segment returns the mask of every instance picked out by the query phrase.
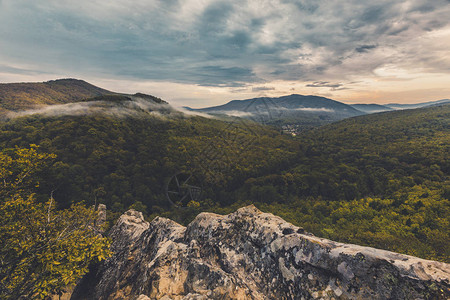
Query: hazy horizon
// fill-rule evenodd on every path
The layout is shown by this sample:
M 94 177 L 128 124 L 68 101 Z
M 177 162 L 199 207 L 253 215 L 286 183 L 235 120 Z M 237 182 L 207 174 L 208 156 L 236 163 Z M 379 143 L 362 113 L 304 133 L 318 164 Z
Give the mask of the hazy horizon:
M 77 78 L 109 90 L 125 93 L 144 92 L 164 99 L 176 106 L 205 107 L 223 104 L 229 101 L 265 96 L 275 97 L 292 94 L 313 95 L 322 96 L 346 103 L 416 103 L 450 98 L 450 19 L 450 0 L 427 1 L 423 0 L 362 2 L 354 0 L 344 0 L 331 2 L 300 0 L 241 1 L 205 0 L 166 1 L 114 0 L 106 3 L 99 1 L 50 1 L 0 0 L 0 82 L 39 82 L 64 78 Z

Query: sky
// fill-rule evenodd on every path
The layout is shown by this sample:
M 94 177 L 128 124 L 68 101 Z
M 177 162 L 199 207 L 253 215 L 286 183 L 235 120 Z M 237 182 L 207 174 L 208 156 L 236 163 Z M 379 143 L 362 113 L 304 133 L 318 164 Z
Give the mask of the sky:
M 294 94 L 323 96 L 348 103 L 412 103 L 450 98 L 450 0 L 410 0 L 406 1 L 386 0 L 369 1 L 351 0 L 127 0 L 0 0 L 0 82 L 30 82 L 51 80 L 59 78 L 78 78 L 110 90 L 127 93 L 141 92 L 158 96 L 177 106 L 203 107 L 221 104 L 236 99 Z

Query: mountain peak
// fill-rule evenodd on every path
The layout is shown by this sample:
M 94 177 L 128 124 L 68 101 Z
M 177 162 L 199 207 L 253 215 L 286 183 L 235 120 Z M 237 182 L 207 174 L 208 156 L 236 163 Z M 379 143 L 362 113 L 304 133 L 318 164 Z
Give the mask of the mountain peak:
M 71 78 L 62 78 L 60 79 L 50 80 L 43 83 L 64 83 L 77 82 L 89 84 L 85 81 L 81 79 Z
M 103 95 L 116 94 L 116 93 L 97 87 L 85 81 L 77 79 L 68 78 L 36 83 L 38 82 L 26 83 L 14 83 L 0 84 L 0 108 L 7 110 L 16 111 L 30 109 L 45 105 L 64 104 L 80 101 L 87 98 L 91 98 Z
M 91 84 L 83 80 L 71 78 L 66 78 L 37 83 L 18 83 L 0 84 L 0 111 L 21 111 L 39 108 L 47 105 L 70 104 L 76 102 L 96 101 L 117 102 L 115 103 L 137 99 L 145 100 L 159 104 L 167 104 L 167 102 L 157 97 L 141 93 L 137 93 L 133 95 L 123 94 L 110 91 Z
M 222 105 L 190 110 L 219 115 L 224 115 L 251 119 L 257 122 L 274 125 L 283 128 L 283 126 L 294 126 L 296 134 L 299 131 L 341 120 L 345 118 L 362 115 L 365 113 L 344 103 L 323 97 L 308 95 L 292 94 L 279 97 L 263 97 L 241 100 L 234 100 Z

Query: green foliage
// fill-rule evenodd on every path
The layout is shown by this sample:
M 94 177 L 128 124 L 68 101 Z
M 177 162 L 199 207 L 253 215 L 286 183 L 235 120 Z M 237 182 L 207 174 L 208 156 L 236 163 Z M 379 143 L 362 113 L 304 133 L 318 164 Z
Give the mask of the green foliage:
M 244 188 L 245 193 L 243 198 L 253 198 L 254 185 L 265 186 L 277 179 L 276 187 L 284 198 L 293 195 L 304 197 L 320 197 L 331 201 L 360 199 L 366 197 L 391 197 L 399 190 L 421 184 L 442 187 L 442 183 L 449 179 L 450 163 L 448 156 L 450 152 L 450 104 L 440 107 L 376 114 L 353 118 L 319 128 L 298 137 L 299 150 L 293 167 L 278 173 L 249 180 Z
M 48 191 L 55 190 L 54 194 L 61 206 L 66 207 L 81 200 L 105 203 L 109 209 L 122 212 L 138 200 L 147 207 L 147 213 L 153 213 L 153 207 L 168 209 L 169 205 L 165 195 L 165 188 L 168 181 L 175 173 L 182 171 L 196 174 L 206 188 L 205 196 L 223 204 L 229 204 L 235 201 L 232 194 L 248 177 L 261 175 L 288 166 L 289 160 L 294 157 L 295 145 L 289 137 L 281 137 L 276 131 L 254 124 L 232 124 L 215 120 L 196 117 L 183 119 L 129 118 L 117 119 L 99 115 L 80 117 L 46 118 L 36 116 L 16 119 L 0 126 L 0 147 L 26 146 L 30 143 L 38 143 L 43 151 L 56 153 L 59 159 L 49 172 L 37 174 L 42 184 L 37 191 L 37 200 L 45 201 Z
M 34 178 L 35 172 L 44 166 L 49 159 L 53 159 L 55 155 L 38 153 L 36 146 L 32 145 L 30 149 L 24 149 L 18 148 L 0 153 L 0 179 L 2 183 L 0 209 L 1 214 L 0 223 L 0 299 L 18 299 L 23 296 L 29 299 L 39 298 L 43 299 L 52 294 L 61 293 L 66 286 L 75 283 L 81 276 L 85 274 L 91 261 L 105 259 L 109 254 L 109 242 L 95 231 L 95 222 L 97 215 L 93 208 L 87 208 L 80 204 L 73 205 L 70 209 L 56 211 L 53 197 L 46 203 L 36 202 L 28 184 L 32 182 L 36 185 Z
M 278 215 L 318 235 L 340 241 L 360 244 L 443 261 L 450 262 L 450 229 L 449 198 L 450 184 L 449 180 L 450 126 L 450 105 L 440 107 L 380 114 L 354 118 L 320 128 L 298 137 L 299 149 L 296 160 L 290 168 L 262 176 L 249 178 L 232 195 L 239 201 L 227 207 L 212 205 L 193 211 L 175 211 L 162 214 L 181 222 L 189 222 L 201 209 L 221 213 L 227 213 L 241 206 L 252 203 L 264 210 Z
M 49 173 L 37 172 L 35 178 L 42 183 L 35 193 L 38 202 L 45 202 L 49 191 L 55 190 L 54 194 L 63 209 L 82 200 L 105 203 L 115 213 L 108 216 L 117 216 L 129 207 L 135 207 L 150 217 L 163 215 L 185 224 L 202 211 L 229 212 L 245 204 L 255 203 L 265 210 L 280 215 L 320 236 L 398 251 L 428 258 L 449 261 L 448 246 L 448 216 L 434 211 L 448 212 L 450 162 L 447 157 L 450 152 L 450 104 L 439 107 L 376 114 L 349 119 L 306 132 L 294 138 L 279 133 L 270 128 L 250 123 L 233 123 L 199 117 L 170 119 L 152 118 L 115 118 L 99 115 L 76 117 L 47 118 L 36 116 L 12 120 L 0 126 L 0 147 L 26 146 L 31 143 L 38 144 L 44 151 L 58 154 L 58 159 Z M 203 185 L 203 197 L 185 207 L 171 208 L 164 190 L 169 179 L 179 171 L 195 174 Z M 419 189 L 424 189 L 423 200 L 407 202 Z
M 443 189 L 431 189 L 424 186 L 414 186 L 406 190 L 397 193 L 391 198 L 384 199 L 376 198 L 364 198 L 359 200 L 330 202 L 318 199 L 297 199 L 286 204 L 274 203 L 270 204 L 256 203 L 262 210 L 272 212 L 297 225 L 302 226 L 307 230 L 319 236 L 343 242 L 364 245 L 393 251 L 435 260 L 450 262 L 450 201 L 443 197 Z
M 5 149 L 0 155 L 0 174 L 1 184 L 0 197 L 4 198 L 25 193 L 29 193 L 28 190 L 39 186 L 39 182 L 32 175 L 40 170 L 51 160 L 56 158 L 55 154 L 38 153 L 37 149 L 37 145 L 32 144 L 29 149 L 25 148 L 22 149 L 17 147 L 13 149 Z

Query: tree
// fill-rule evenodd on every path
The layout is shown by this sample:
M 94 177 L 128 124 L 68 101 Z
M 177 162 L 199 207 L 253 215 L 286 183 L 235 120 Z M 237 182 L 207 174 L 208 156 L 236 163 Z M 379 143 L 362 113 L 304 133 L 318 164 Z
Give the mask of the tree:
M 2 184 L 0 194 L 0 299 L 18 299 L 23 298 L 30 299 L 45 298 L 52 294 L 61 294 L 66 286 L 73 284 L 87 272 L 89 264 L 93 261 L 105 259 L 109 254 L 109 241 L 101 236 L 96 229 L 95 223 L 97 215 L 93 207 L 87 208 L 81 204 L 74 205 L 67 210 L 57 210 L 52 194 L 46 203 L 40 203 L 36 201 L 32 192 L 32 187 L 37 187 L 38 183 L 34 181 L 33 174 L 47 165 L 56 156 L 51 154 L 39 153 L 37 146 L 31 145 L 29 149 L 16 148 L 0 152 L 0 179 Z

